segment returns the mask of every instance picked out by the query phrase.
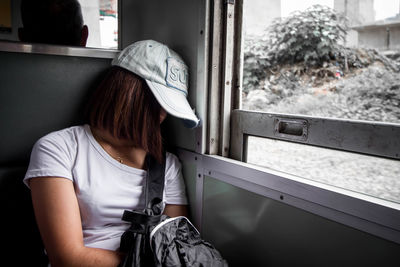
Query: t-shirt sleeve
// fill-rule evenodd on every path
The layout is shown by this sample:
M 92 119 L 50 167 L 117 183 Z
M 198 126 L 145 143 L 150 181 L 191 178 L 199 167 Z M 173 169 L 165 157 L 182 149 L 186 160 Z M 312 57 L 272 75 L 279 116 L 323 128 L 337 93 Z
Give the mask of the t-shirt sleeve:
M 32 178 L 48 176 L 66 178 L 73 181 L 71 168 L 72 164 L 71 150 L 71 146 L 67 145 L 63 136 L 57 133 L 52 133 L 45 136 L 38 140 L 33 147 L 31 154 L 29 166 L 23 181 L 29 188 L 28 180 Z
M 184 182 L 181 169 L 181 165 L 177 157 L 171 153 L 167 153 L 166 159 L 165 184 L 165 195 L 164 199 L 166 204 L 184 205 L 188 204 Z

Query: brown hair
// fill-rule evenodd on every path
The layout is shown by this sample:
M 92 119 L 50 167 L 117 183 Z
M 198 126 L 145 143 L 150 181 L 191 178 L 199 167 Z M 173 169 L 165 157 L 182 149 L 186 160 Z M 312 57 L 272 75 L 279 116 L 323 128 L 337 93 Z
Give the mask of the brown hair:
M 119 67 L 113 66 L 109 71 L 94 93 L 91 100 L 89 110 L 89 122 L 91 126 L 106 130 L 115 138 L 131 140 L 136 147 L 142 148 L 147 152 L 151 154 L 155 159 L 161 163 L 163 156 L 162 140 L 160 126 L 160 114 L 161 108 L 144 79 L 129 71 Z

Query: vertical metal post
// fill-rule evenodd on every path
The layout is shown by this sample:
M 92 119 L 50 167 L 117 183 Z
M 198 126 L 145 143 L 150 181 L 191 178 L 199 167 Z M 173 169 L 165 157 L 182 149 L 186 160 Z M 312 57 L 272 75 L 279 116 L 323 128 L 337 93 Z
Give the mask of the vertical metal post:
M 207 113 L 208 107 L 208 103 L 207 99 L 209 91 L 202 88 L 207 88 L 209 69 L 209 54 L 210 22 L 210 0 L 201 0 L 195 2 L 199 6 L 197 7 L 198 13 L 197 44 L 197 58 L 196 89 L 196 110 L 202 119 L 203 127 L 199 127 L 195 130 L 196 140 L 196 152 L 201 154 L 207 152 L 207 127 L 209 119 Z
M 238 0 L 240 1 L 236 1 L 235 8 L 235 26 L 234 45 L 233 72 L 233 77 L 232 96 L 233 94 L 232 101 L 232 110 L 237 109 L 242 109 L 242 95 L 243 73 L 243 51 L 242 49 L 244 40 L 242 35 L 243 31 L 243 0 Z
M 220 139 L 219 133 L 220 131 L 220 109 L 221 89 L 222 67 L 223 33 L 223 0 L 214 0 L 212 7 L 212 24 L 210 28 L 211 42 L 211 58 L 210 60 L 211 66 L 209 74 L 209 83 L 208 106 L 208 122 L 207 133 L 206 152 L 209 154 L 214 155 L 218 154 Z
M 243 127 L 243 123 L 241 113 L 239 110 L 236 110 L 232 111 L 232 122 L 231 137 L 231 141 L 230 158 L 240 161 L 244 160 L 243 159 L 244 141 Z
M 222 102 L 221 111 L 222 115 L 221 120 L 221 126 L 220 130 L 221 136 L 220 155 L 225 156 L 229 156 L 230 132 L 230 116 L 232 108 L 232 81 L 233 67 L 234 45 L 234 30 L 235 26 L 234 22 L 235 12 L 235 5 L 233 0 L 226 2 L 225 22 L 225 26 L 224 30 L 225 34 L 224 42 L 223 63 L 224 68 L 223 75 L 222 93 L 221 104 Z
M 204 173 L 203 163 L 202 156 L 199 154 L 194 156 L 195 158 L 197 168 L 196 177 L 196 198 L 195 202 L 196 204 L 194 217 L 194 222 L 198 230 L 201 231 L 202 227 L 203 204 Z
M 390 40 L 391 36 L 390 27 L 386 27 L 386 50 L 390 50 Z

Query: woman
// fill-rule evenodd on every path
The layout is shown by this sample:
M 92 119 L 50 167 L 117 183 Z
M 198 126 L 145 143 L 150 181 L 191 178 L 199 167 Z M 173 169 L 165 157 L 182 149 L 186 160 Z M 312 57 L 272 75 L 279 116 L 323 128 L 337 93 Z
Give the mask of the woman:
M 77 126 L 48 134 L 36 143 L 31 154 L 31 160 L 24 181 L 30 187 L 36 219 L 50 262 L 52 266 L 118 266 L 123 256 L 118 251 L 121 234 L 129 227 L 129 223 L 120 220 L 124 210 L 144 209 L 145 157 L 148 153 L 159 161 L 163 160 L 160 126 L 168 113 L 183 119 L 187 126 L 196 127 L 199 121 L 191 109 L 186 99 L 188 79 L 188 71 L 186 66 L 178 55 L 166 46 L 154 41 L 149 40 L 135 43 L 123 50 L 118 57 L 112 62 L 113 66 L 95 92 L 91 102 L 89 116 L 89 125 Z M 165 185 L 163 201 L 165 205 L 164 213 L 172 217 L 187 214 L 186 208 L 187 202 L 179 162 L 173 154 L 166 153 Z

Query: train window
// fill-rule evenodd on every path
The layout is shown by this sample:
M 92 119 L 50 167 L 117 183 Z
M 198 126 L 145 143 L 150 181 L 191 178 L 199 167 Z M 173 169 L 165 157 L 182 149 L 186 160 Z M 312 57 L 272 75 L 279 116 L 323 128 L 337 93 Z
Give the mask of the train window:
M 399 0 L 376 1 L 372 0 L 321 0 L 307 1 L 285 0 L 244 1 L 244 51 L 243 76 L 243 98 L 242 105 L 244 109 L 284 113 L 351 119 L 400 123 L 399 95 L 400 77 L 399 73 L 400 61 L 400 7 Z
M 400 203 L 400 168 L 400 162 L 396 160 L 347 152 L 324 148 L 293 143 L 285 141 L 262 138 L 252 136 L 248 138 L 247 148 L 253 153 L 248 153 L 247 162 L 254 164 L 262 164 L 272 169 L 315 181 L 365 194 L 379 198 Z
M 88 26 L 89 32 L 86 47 L 110 49 L 118 49 L 118 0 L 100 0 L 96 1 L 82 0 L 76 0 L 80 3 L 81 7 L 84 24 Z M 21 4 L 22 0 L 11 1 L 9 0 L 2 0 L 0 3 L 0 40 L 19 42 L 51 43 L 50 42 L 42 39 L 33 41 L 31 37 L 27 37 L 27 35 L 21 35 L 20 29 L 24 27 L 21 15 Z M 30 19 L 36 19 L 39 15 L 37 13 Z M 56 42 L 52 42 L 52 44 L 61 44 Z M 30 6 L 28 10 L 32 9 Z
M 244 0 L 242 12 L 241 54 L 242 59 L 240 109 L 233 112 L 231 143 L 231 156 L 247 162 L 377 197 L 399 202 L 398 179 L 400 172 L 399 137 L 400 131 L 400 50 L 400 0 L 381 1 L 367 0 L 311 0 L 307 1 L 285 0 Z

